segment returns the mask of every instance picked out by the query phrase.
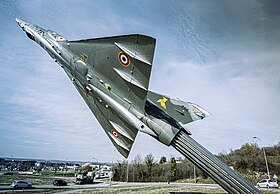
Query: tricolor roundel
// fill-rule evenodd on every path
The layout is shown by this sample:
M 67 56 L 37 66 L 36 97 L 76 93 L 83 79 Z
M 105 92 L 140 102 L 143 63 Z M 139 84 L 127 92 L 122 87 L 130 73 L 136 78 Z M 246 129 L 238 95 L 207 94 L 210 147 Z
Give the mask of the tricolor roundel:
M 111 131 L 114 137 L 119 138 L 119 136 L 118 132 L 114 129 L 111 130 L 113 131 Z
M 66 39 L 64 37 L 60 36 L 56 36 L 56 41 L 65 41 Z
M 121 52 L 118 54 L 118 58 L 121 64 L 121 65 L 125 66 L 129 66 L 130 62 L 130 60 L 128 56 L 123 52 Z

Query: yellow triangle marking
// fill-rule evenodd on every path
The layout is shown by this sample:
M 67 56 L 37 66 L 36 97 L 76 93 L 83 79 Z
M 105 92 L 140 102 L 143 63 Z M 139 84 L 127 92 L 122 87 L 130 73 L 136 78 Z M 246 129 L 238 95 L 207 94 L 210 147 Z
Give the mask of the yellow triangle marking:
M 105 83 L 105 85 L 106 89 L 110 89 L 111 88 L 109 84 Z
M 163 98 L 156 101 L 159 102 L 161 106 L 165 109 L 166 109 L 166 103 L 168 99 L 164 97 L 161 97 Z

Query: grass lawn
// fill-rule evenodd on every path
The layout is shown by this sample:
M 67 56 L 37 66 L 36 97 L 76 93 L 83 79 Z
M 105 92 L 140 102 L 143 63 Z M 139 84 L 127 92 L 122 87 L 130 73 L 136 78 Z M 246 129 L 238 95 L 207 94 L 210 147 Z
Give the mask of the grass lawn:
M 145 194 L 149 193 L 150 194 L 227 194 L 227 192 L 221 188 L 205 188 L 193 187 L 173 186 L 152 186 L 150 187 L 143 187 L 123 188 L 116 188 L 96 189 L 90 189 L 76 190 L 72 192 L 68 192 L 70 193 L 89 194 L 103 194 L 107 193 L 112 194 Z M 269 189 L 264 189 L 261 191 L 265 194 L 279 194 L 279 190 L 273 189 L 267 190 Z
M 190 187 L 186 186 L 179 186 L 168 185 L 164 186 L 141 186 L 125 188 L 96 188 L 86 189 L 88 188 L 83 189 L 79 188 L 75 189 L 56 190 L 58 189 L 40 190 L 25 190 L 29 193 L 62 193 L 67 194 L 65 193 L 98 194 L 108 193 L 111 194 L 144 194 L 148 193 L 155 194 L 159 193 L 162 194 L 209 194 L 226 194 L 227 192 L 221 188 Z M 53 183 L 56 178 L 52 175 L 42 175 L 38 176 L 34 175 L 21 175 L 15 174 L 10 176 L 2 175 L 0 177 L 0 185 L 5 185 L 6 186 L 10 185 L 13 180 L 24 180 L 30 182 L 34 185 L 48 185 Z M 280 193 L 280 189 L 262 189 L 263 194 L 275 194 Z M 70 184 L 74 179 L 67 177 L 60 177 Z M 187 181 L 181 181 L 184 182 L 189 182 Z
M 51 176 L 41 175 L 21 175 L 15 174 L 13 175 L 8 175 L 10 176 L 5 175 L 1 175 L 0 178 L 0 185 L 5 186 L 3 185 L 7 186 L 11 184 L 13 180 L 24 180 L 28 182 L 30 182 L 34 185 L 45 185 L 52 184 L 54 180 L 59 179 Z M 72 181 L 72 179 L 67 178 L 63 180 L 67 181 L 65 182 L 71 183 Z M 63 179 L 63 178 L 64 177 L 60 178 Z M 74 178 L 73 179 L 74 181 Z

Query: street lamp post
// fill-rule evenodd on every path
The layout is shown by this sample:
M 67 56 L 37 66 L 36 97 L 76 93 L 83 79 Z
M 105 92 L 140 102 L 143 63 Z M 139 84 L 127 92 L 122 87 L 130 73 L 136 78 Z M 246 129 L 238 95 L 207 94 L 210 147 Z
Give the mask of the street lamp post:
M 126 174 L 126 182 L 128 182 L 128 180 L 129 176 L 128 178 L 129 170 L 129 164 L 127 159 L 127 163 L 126 161 L 127 165 Z
M 264 147 L 262 147 L 264 155 L 265 162 L 268 176 L 269 180 L 270 178 L 270 174 L 267 160 L 266 153 Z M 257 139 L 261 142 L 262 142 L 260 138 L 256 137 L 252 137 L 256 139 Z
M 270 178 L 270 174 L 267 160 L 265 149 L 263 147 L 264 156 L 267 170 L 268 176 L 269 180 Z
M 197 182 L 196 177 L 196 166 L 194 164 L 193 174 L 194 172 L 194 183 L 196 183 Z

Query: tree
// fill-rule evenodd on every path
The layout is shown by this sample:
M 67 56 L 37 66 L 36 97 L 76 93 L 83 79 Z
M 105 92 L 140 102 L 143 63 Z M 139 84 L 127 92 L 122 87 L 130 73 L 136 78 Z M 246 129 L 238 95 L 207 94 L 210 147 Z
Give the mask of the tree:
M 170 176 L 171 180 L 174 180 L 176 175 L 176 161 L 174 157 L 171 157 L 170 160 L 169 164 L 170 162 L 170 170 L 169 173 L 170 171 Z
M 161 157 L 159 163 L 161 164 L 166 163 L 167 159 L 166 161 L 166 157 L 162 156 L 164 157 Z
M 114 175 L 113 180 L 120 181 L 126 181 L 126 171 L 128 163 L 124 160 L 122 163 L 118 163 L 114 165 L 113 169 L 113 173 Z
M 132 163 L 133 171 L 133 175 L 134 181 L 144 181 L 145 173 L 144 167 L 143 165 L 143 161 L 140 155 L 135 155 L 137 156 L 133 159 Z
M 148 154 L 145 158 L 145 161 L 144 159 L 147 169 L 147 174 L 146 172 L 147 178 L 146 176 L 148 182 L 149 181 L 151 180 L 152 173 L 152 169 L 154 165 L 155 161 L 154 163 L 154 156 L 152 154 Z
M 86 171 L 89 172 L 92 171 L 92 166 L 90 164 L 86 164 L 86 165 L 82 166 L 82 168 L 81 168 L 83 171 Z M 68 167 L 66 166 L 66 167 Z M 66 169 L 68 169 L 66 168 Z
M 148 171 L 151 171 L 154 164 L 154 156 L 152 154 L 148 154 L 145 158 L 145 163 L 147 166 Z

